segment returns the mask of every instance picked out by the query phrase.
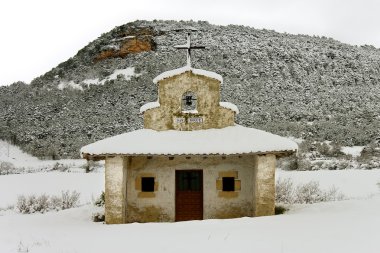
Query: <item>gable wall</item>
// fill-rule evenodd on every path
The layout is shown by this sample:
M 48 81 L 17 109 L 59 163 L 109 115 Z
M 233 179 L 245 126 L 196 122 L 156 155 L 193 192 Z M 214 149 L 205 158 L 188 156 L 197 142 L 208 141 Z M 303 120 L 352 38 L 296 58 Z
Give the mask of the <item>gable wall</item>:
M 160 107 L 155 108 L 148 110 L 144 113 L 144 128 L 159 130 L 168 130 L 172 129 L 179 130 L 195 130 L 213 128 L 221 128 L 233 125 L 235 113 L 231 110 L 219 106 L 220 98 L 220 81 L 203 76 L 194 74 L 190 72 L 186 72 L 179 75 L 161 80 L 158 85 L 158 92 Z M 191 91 L 197 94 L 197 114 L 182 113 L 182 96 L 186 91 Z M 203 123 L 189 123 L 187 119 L 191 117 L 202 118 Z M 185 118 L 183 123 L 178 122 L 175 118 Z

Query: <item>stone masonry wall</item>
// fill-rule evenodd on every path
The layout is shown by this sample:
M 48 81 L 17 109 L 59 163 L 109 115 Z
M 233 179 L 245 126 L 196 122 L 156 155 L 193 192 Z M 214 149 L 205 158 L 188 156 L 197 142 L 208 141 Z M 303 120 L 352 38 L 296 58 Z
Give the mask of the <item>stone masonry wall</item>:
M 105 163 L 105 220 L 107 224 L 119 224 L 125 222 L 126 185 L 126 173 L 127 175 L 126 161 L 120 156 L 112 158 L 106 158 Z
M 234 120 L 235 112 L 229 109 L 224 108 L 219 105 L 220 99 L 220 81 L 207 77 L 193 74 L 189 71 L 182 74 L 161 80 L 158 85 L 159 101 L 160 107 L 147 110 L 144 114 L 144 128 L 159 130 L 168 130 L 172 129 L 179 130 L 195 130 L 213 128 L 221 128 L 234 125 Z M 189 91 L 194 92 L 197 97 L 197 113 L 186 113 L 182 112 L 182 95 Z M 197 119 L 193 121 L 189 118 Z
M 199 156 L 183 157 L 175 157 L 171 159 L 163 156 L 147 158 L 146 156 L 132 157 L 129 168 L 127 182 L 127 195 L 126 222 L 143 222 L 160 221 L 173 222 L 175 219 L 175 170 L 194 170 L 199 169 L 203 170 L 203 179 L 204 219 L 225 218 L 232 218 L 246 216 L 253 216 L 254 186 L 254 155 L 244 156 L 215 156 L 203 157 Z M 155 192 L 141 192 L 141 177 L 155 177 Z M 225 176 L 235 178 L 235 192 L 223 192 L 221 188 L 221 179 Z
M 255 173 L 254 178 L 255 184 L 253 185 L 254 189 L 254 216 L 260 216 L 273 215 L 275 210 L 275 176 L 276 160 L 276 156 L 272 154 L 265 155 L 259 155 L 255 157 Z

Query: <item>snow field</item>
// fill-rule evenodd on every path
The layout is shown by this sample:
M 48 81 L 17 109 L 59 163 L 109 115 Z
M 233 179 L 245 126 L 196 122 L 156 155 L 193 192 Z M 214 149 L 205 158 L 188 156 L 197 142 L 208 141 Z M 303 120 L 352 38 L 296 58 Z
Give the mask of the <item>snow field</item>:
M 378 253 L 380 249 L 378 241 L 380 237 L 380 196 L 379 192 L 380 170 L 371 170 L 311 171 L 277 171 L 277 177 L 292 179 L 295 184 L 306 183 L 311 180 L 319 181 L 321 188 L 329 188 L 333 185 L 348 197 L 355 198 L 350 200 L 293 206 L 291 210 L 283 215 L 265 217 L 181 222 L 177 223 L 162 223 L 107 225 L 91 222 L 91 214 L 98 209 L 90 204 L 64 211 L 25 215 L 9 212 L 0 217 L 0 253 L 18 252 L 47 253 L 127 252 L 217 252 L 222 253 L 226 252 L 295 253 L 318 253 L 322 252 L 347 253 Z M 81 193 L 83 204 L 100 193 L 104 186 L 104 173 L 87 173 L 47 172 L 49 173 L 38 173 L 0 176 L 0 207 L 5 202 L 11 203 L 20 194 L 44 193 L 55 194 L 63 190 L 77 190 Z
M 341 151 L 344 153 L 348 155 L 351 155 L 353 157 L 359 157 L 361 153 L 365 146 L 351 146 L 353 147 L 345 146 L 347 147 L 343 147 L 342 146 Z
M 84 159 L 72 159 L 50 160 L 41 160 L 31 155 L 24 152 L 18 147 L 0 139 L 0 164 L 4 162 L 12 164 L 14 167 L 14 171 L 22 173 L 27 171 L 31 172 L 36 171 L 45 171 L 53 168 L 55 164 L 59 163 L 65 166 L 69 167 L 73 169 L 79 168 L 87 163 Z
M 291 178 L 295 184 L 304 184 L 314 180 L 319 183 L 321 189 L 327 190 L 334 186 L 348 198 L 366 198 L 380 193 L 380 188 L 378 184 L 380 181 L 380 169 L 366 170 L 353 169 L 351 170 L 328 170 L 306 171 L 292 171 L 276 170 L 276 179 L 282 179 Z
M 57 172 L 46 172 L 44 173 L 34 173 L 22 174 L 4 175 L 0 176 L 0 209 L 16 204 L 18 195 L 39 195 L 43 194 L 54 195 L 61 195 L 61 191 L 76 191 L 80 193 L 80 204 L 86 204 L 99 197 L 104 188 L 104 173 L 79 173 Z
M 24 152 L 16 146 L 13 145 L 5 141 L 1 140 L 0 141 L 0 161 L 5 162 L 15 163 L 15 162 L 27 164 L 25 163 L 34 163 L 39 162 L 38 158 L 32 156 Z
M 226 252 L 301 253 L 341 252 L 348 253 L 355 253 L 359 252 L 372 253 L 379 252 L 379 247 L 378 239 L 380 235 L 378 228 L 380 224 L 380 196 L 364 200 L 353 200 L 323 203 L 308 205 L 283 215 L 257 218 L 244 218 L 225 220 L 212 220 L 170 223 L 163 223 L 111 225 L 90 222 L 89 217 L 93 209 L 89 206 L 44 214 L 24 215 L 12 215 L 0 217 L 0 246 L 1 252 L 16 252 L 21 247 L 25 252 L 36 253 L 75 252 L 79 253 L 94 252 L 143 252 L 218 252 L 222 253 Z

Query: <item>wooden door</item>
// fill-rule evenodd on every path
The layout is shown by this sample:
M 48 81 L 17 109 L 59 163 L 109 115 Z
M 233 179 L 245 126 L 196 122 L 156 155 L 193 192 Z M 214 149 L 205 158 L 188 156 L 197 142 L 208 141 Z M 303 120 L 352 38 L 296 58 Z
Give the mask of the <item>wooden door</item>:
M 202 170 L 177 170 L 176 173 L 176 186 L 175 207 L 176 221 L 197 220 L 203 220 L 203 175 Z

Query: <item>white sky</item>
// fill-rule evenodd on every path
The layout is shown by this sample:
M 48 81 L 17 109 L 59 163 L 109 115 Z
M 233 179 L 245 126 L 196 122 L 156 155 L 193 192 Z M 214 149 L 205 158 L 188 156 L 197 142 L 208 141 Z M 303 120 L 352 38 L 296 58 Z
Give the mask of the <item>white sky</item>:
M 1 51 L 0 60 L 0 85 L 6 85 L 18 80 L 29 82 L 34 78 L 48 71 L 63 61 L 73 56 L 83 47 L 103 33 L 107 32 L 116 26 L 138 19 L 143 19 L 206 20 L 213 24 L 238 24 L 296 34 L 322 35 L 333 38 L 346 43 L 358 45 L 369 44 L 380 49 L 380 1 L 376 0 L 213 0 L 190 0 L 186 1 L 176 0 L 157 1 L 151 0 L 94 0 L 90 1 L 70 0 L 0 0 L 0 47 Z

